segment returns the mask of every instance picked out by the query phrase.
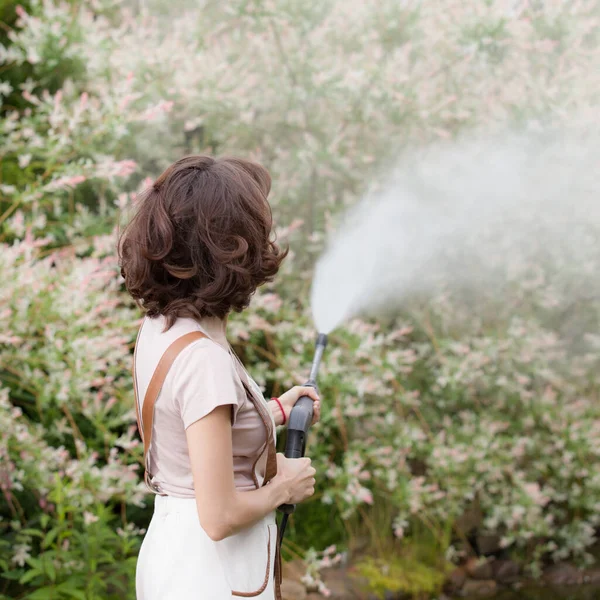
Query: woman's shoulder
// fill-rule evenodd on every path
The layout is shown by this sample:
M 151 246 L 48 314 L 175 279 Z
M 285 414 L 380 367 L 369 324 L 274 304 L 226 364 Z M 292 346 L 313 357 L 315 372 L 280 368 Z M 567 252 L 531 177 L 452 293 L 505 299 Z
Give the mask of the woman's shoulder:
M 208 398 L 236 398 L 239 405 L 243 402 L 244 394 L 243 384 L 236 370 L 234 360 L 229 351 L 220 344 L 206 336 L 192 342 L 180 351 L 172 364 L 165 382 L 173 395 L 183 401 L 187 397 L 196 395 Z
M 180 351 L 174 362 L 178 364 L 189 363 L 199 368 L 204 365 L 209 366 L 214 369 L 233 371 L 233 361 L 231 356 L 228 351 L 215 341 L 207 337 L 203 337 L 191 342 Z

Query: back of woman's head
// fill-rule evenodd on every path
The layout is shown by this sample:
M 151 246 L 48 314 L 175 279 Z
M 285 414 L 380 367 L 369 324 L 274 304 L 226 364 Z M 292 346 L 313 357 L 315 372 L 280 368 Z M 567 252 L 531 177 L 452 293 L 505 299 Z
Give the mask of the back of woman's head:
M 176 317 L 201 318 L 207 316 L 223 318 L 231 311 L 240 311 L 247 306 L 256 288 L 274 277 L 287 251 L 281 251 L 271 239 L 272 217 L 267 198 L 272 183 L 268 172 L 257 163 L 229 157 L 216 159 L 206 156 L 188 156 L 174 163 L 139 197 L 136 213 L 121 235 L 118 246 L 121 271 L 128 291 L 151 318 L 163 314 L 167 319 L 167 328 L 172 325 Z

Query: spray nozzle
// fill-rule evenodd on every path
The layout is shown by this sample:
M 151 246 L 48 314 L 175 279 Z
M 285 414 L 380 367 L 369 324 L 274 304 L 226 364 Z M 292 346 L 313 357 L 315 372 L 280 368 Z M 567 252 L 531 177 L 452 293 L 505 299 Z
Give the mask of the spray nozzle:
M 309 377 L 309 380 L 306 385 L 311 385 L 316 386 L 316 380 L 318 371 L 322 358 L 325 349 L 327 345 L 328 339 L 327 334 L 319 333 L 317 339 L 315 349 L 315 354 L 313 360 Z

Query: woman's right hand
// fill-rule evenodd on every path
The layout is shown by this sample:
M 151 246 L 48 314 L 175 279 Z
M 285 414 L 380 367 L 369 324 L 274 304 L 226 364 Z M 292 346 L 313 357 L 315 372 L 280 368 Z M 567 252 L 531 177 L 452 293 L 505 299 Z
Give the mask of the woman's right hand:
M 315 478 L 316 470 L 311 465 L 311 459 L 307 457 L 303 457 L 292 459 L 288 458 L 282 453 L 277 453 L 277 473 L 276 477 L 281 479 L 282 485 L 288 490 L 289 498 L 286 503 L 291 504 L 295 504 L 301 502 L 314 494 Z

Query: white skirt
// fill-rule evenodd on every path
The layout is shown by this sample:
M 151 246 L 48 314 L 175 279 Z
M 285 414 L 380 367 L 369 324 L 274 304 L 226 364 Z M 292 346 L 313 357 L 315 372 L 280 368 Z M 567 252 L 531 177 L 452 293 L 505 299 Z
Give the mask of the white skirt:
M 235 535 L 215 543 L 200 526 L 195 499 L 155 495 L 154 512 L 140 549 L 136 569 L 136 600 L 223 600 L 238 597 L 250 597 L 259 600 L 273 600 L 275 596 L 274 589 L 274 567 L 277 539 L 277 527 L 274 511 L 252 526 Z

